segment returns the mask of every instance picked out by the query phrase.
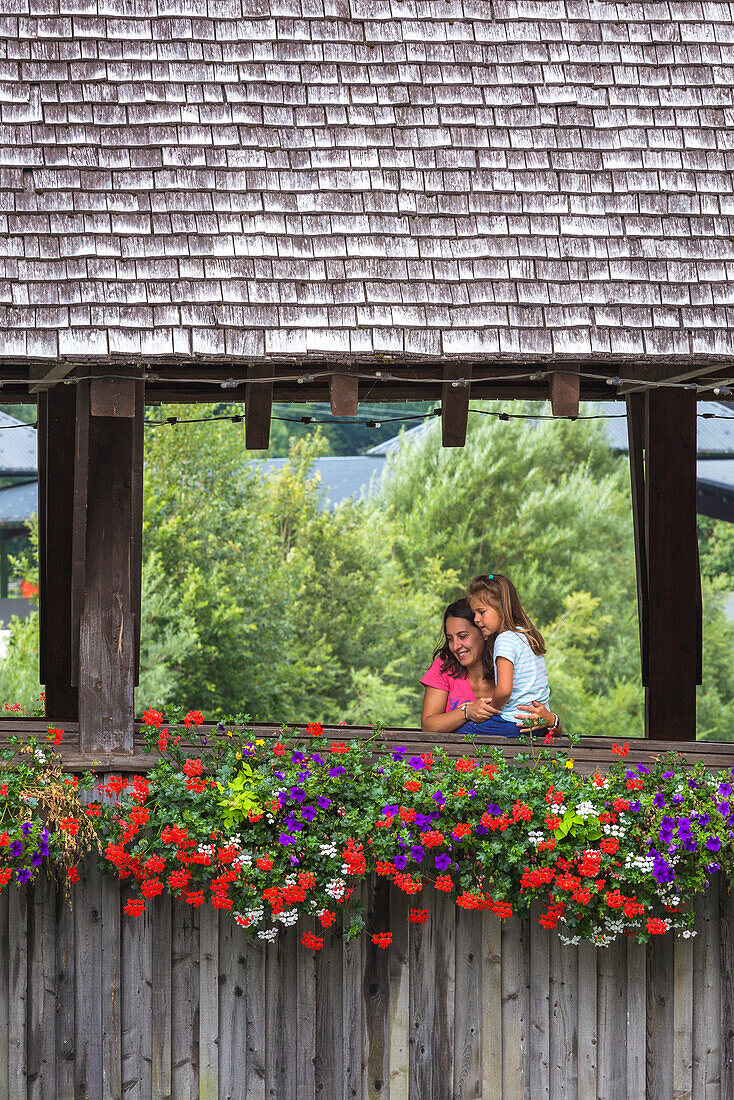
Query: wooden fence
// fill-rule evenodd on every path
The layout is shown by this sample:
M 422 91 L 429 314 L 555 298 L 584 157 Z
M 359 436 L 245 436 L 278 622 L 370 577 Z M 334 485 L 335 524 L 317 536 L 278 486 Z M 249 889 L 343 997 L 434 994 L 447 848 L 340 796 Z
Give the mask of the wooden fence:
M 306 922 L 271 944 L 249 942 L 227 914 L 157 898 L 142 919 L 122 916 L 120 884 L 90 868 L 75 889 L 73 911 L 47 879 L 26 893 L 12 888 L 0 893 L 0 1095 L 16 1100 L 95 1100 L 99 1098 L 201 1100 L 556 1100 L 672 1100 L 734 1100 L 734 905 L 715 880 L 698 913 L 698 936 L 692 940 L 663 939 L 648 947 L 629 941 L 605 950 L 566 946 L 533 923 L 458 910 L 443 894 L 409 899 L 381 881 L 364 889 L 370 928 L 393 931 L 393 945 L 385 952 L 363 937 L 349 944 L 327 931 L 323 950 L 315 956 L 297 943 Z M 432 917 L 425 926 L 406 923 L 409 905 L 428 905 Z

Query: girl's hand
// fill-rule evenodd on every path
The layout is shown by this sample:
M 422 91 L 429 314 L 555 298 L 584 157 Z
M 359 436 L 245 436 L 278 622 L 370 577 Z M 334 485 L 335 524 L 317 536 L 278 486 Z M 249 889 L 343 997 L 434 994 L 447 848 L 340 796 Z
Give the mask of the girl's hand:
M 493 706 L 491 698 L 481 698 L 469 704 L 466 709 L 467 718 L 471 721 L 476 722 L 482 722 L 501 712 Z

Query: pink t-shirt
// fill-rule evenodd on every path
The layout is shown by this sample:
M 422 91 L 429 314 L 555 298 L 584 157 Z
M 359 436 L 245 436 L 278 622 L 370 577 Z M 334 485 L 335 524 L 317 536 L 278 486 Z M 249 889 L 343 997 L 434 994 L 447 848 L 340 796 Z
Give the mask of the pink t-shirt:
M 447 692 L 446 712 L 450 712 L 456 709 L 463 703 L 476 701 L 476 697 L 473 691 L 468 677 L 456 678 L 447 673 L 441 671 L 442 659 L 437 657 L 420 681 L 423 686 L 435 688 Z

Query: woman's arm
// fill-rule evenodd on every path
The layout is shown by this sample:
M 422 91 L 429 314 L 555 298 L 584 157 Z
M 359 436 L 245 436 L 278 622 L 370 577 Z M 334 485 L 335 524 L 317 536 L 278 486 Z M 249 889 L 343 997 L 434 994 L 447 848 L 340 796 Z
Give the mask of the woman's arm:
M 554 728 L 554 732 L 559 734 L 561 730 L 561 725 L 559 717 L 555 712 L 551 712 L 544 704 L 540 703 L 536 700 L 533 700 L 532 704 L 518 704 L 517 711 L 522 713 L 516 713 L 515 718 L 518 725 L 521 725 L 526 718 L 533 718 L 536 722 L 532 729 Z M 545 726 L 540 726 L 540 720 L 545 720 Z
M 432 732 L 452 732 L 465 724 L 466 720 L 479 722 L 485 720 L 498 712 L 494 706 L 491 699 L 483 699 L 469 703 L 466 708 L 466 718 L 463 710 L 459 708 L 449 712 L 445 711 L 448 696 L 448 692 L 437 688 L 425 687 L 421 718 L 421 729 Z

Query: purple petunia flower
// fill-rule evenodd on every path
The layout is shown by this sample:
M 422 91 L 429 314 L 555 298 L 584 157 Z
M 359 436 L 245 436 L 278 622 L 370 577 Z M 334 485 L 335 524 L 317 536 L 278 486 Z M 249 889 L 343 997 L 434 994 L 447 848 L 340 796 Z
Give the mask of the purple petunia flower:
M 629 807 L 630 811 L 635 812 L 640 812 L 641 808 L 642 808 L 640 800 L 633 801 L 635 802 L 630 802 Z
M 419 845 L 413 845 L 410 850 L 410 855 L 412 860 L 418 863 L 421 863 L 423 859 L 425 853 L 423 847 Z
M 416 813 L 415 820 L 415 827 L 420 830 L 426 829 L 430 826 L 432 819 L 432 815 L 429 815 L 420 813 Z
M 317 811 L 313 805 L 308 805 L 310 806 L 303 807 L 301 811 L 301 816 L 302 820 L 309 823 L 313 821 L 316 815 Z
M 273 774 L 274 776 L 284 782 L 286 777 L 284 772 L 280 771 L 274 771 Z
M 662 777 L 666 779 L 671 778 L 673 778 L 675 772 L 671 771 L 667 771 L 665 772 L 664 772 Z
M 290 788 L 290 796 L 292 799 L 300 804 L 305 800 L 305 793 L 302 788 L 295 786 Z
M 286 833 L 281 833 L 278 839 L 280 844 L 283 845 L 295 844 L 296 842 L 295 838 Z
M 451 860 L 449 856 L 445 854 L 442 854 L 435 857 L 434 861 L 436 869 L 440 871 L 444 871 L 450 866 Z
M 311 760 L 316 763 L 323 765 L 326 763 L 325 759 L 317 753 L 311 753 Z
M 306 755 L 298 750 L 292 752 L 291 758 L 292 762 L 298 763 L 302 763 L 308 759 Z
M 712 862 L 707 865 L 707 873 L 713 873 L 720 870 L 720 866 L 717 862 Z
M 666 804 L 664 793 L 659 792 L 654 795 L 653 801 L 654 805 L 660 808 L 664 808 Z
M 638 764 L 637 769 L 639 773 L 649 775 L 650 773 L 650 769 L 646 767 L 646 766 L 642 764 Z
M 22 868 L 16 871 L 16 879 L 19 883 L 24 884 L 28 882 L 31 877 L 31 871 L 26 868 Z
M 714 852 L 718 852 L 721 846 L 721 842 L 718 836 L 709 836 L 706 840 L 706 848 L 710 851 Z
M 432 797 L 439 805 L 443 805 L 445 803 L 446 799 L 442 791 L 441 790 L 437 790 Z
M 678 805 L 684 802 L 684 797 L 678 793 L 674 793 L 671 798 L 671 802 L 675 805 Z
M 406 747 L 398 747 L 393 750 L 392 754 L 392 758 L 396 761 L 401 761 L 407 751 Z
M 343 766 L 338 766 L 330 769 L 329 770 L 328 774 L 330 778 L 335 778 L 342 775 L 346 774 L 346 770 Z
M 697 850 L 697 841 L 691 836 L 686 836 L 683 841 L 683 847 L 686 852 L 692 853 Z
M 728 798 L 732 793 L 732 788 L 731 784 L 727 781 L 723 781 L 718 788 L 718 795 L 723 798 Z
M 31 832 L 33 827 L 31 822 L 24 822 L 21 826 L 21 832 L 25 837 Z
M 39 850 L 33 854 L 31 860 L 31 864 L 36 868 L 40 867 L 43 861 L 43 853 Z
M 416 770 L 420 770 L 425 768 L 425 763 L 420 756 L 412 756 L 408 762 L 409 766 Z
M 404 870 L 407 864 L 407 860 L 405 856 L 401 854 L 397 854 L 393 859 L 393 863 L 398 870 Z
M 23 852 L 23 845 L 21 841 L 14 841 L 10 846 L 9 853 L 12 858 L 17 858 L 21 856 Z

